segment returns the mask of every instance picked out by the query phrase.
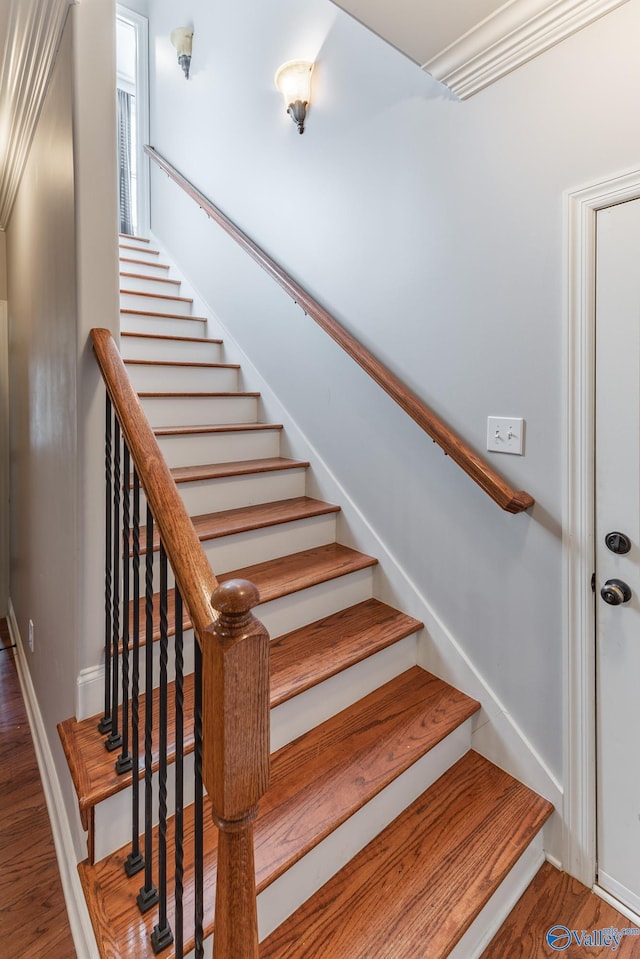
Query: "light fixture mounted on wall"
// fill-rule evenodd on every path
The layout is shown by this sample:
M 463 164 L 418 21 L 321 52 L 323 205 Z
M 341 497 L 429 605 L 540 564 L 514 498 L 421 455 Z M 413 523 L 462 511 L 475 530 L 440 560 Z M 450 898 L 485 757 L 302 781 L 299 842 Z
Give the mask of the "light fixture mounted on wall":
M 193 28 L 187 27 L 179 27 L 173 29 L 170 35 L 170 39 L 178 54 L 178 61 L 187 79 L 189 79 L 189 74 L 192 51 L 192 41 L 194 33 Z
M 302 60 L 294 60 L 282 64 L 277 71 L 275 77 L 275 84 L 283 97 L 287 111 L 297 126 L 299 133 L 303 133 L 307 109 L 311 98 L 311 76 L 315 64 Z

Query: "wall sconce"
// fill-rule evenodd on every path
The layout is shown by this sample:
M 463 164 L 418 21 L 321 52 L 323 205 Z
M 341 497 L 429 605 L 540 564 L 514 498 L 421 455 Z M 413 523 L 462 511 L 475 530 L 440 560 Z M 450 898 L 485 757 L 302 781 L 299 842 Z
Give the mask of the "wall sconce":
M 187 79 L 189 79 L 189 74 L 192 51 L 192 40 L 194 33 L 194 29 L 187 27 L 180 27 L 172 30 L 170 37 L 171 42 L 176 49 L 178 56 L 178 61 Z
M 306 61 L 297 60 L 287 62 L 280 66 L 275 76 L 275 84 L 283 97 L 287 111 L 296 124 L 300 134 L 304 133 L 304 125 L 307 108 L 310 102 L 311 90 L 311 76 L 314 64 Z

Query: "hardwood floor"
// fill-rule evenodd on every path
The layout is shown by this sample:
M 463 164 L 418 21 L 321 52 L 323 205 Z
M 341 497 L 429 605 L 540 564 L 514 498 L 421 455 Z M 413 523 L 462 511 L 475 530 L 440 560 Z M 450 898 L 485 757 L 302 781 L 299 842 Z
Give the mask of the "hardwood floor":
M 16 959 L 76 959 L 57 864 L 53 840 L 34 749 L 18 678 L 6 620 L 0 620 L 0 744 L 0 937 L 2 955 Z
M 640 935 L 626 935 L 621 937 L 617 946 L 613 940 L 608 945 L 598 933 L 614 929 L 618 931 L 635 928 L 634 924 L 576 880 L 545 863 L 480 959 L 540 959 L 544 957 L 565 956 L 569 959 L 606 959 L 611 956 L 620 959 L 640 959 Z M 579 936 L 591 936 L 594 943 L 601 939 L 601 944 L 588 945 L 585 937 L 578 946 L 574 938 L 570 947 L 559 929 L 555 950 L 547 943 L 547 934 L 555 925 L 561 925 L 571 932 L 575 930 Z

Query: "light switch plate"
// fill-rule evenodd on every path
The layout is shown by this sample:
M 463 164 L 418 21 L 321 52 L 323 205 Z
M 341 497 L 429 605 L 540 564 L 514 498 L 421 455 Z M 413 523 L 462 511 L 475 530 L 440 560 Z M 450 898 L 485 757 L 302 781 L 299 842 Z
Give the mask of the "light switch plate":
M 520 417 L 501 417 L 489 416 L 487 422 L 487 450 L 518 455 L 523 455 L 524 449 L 524 420 Z

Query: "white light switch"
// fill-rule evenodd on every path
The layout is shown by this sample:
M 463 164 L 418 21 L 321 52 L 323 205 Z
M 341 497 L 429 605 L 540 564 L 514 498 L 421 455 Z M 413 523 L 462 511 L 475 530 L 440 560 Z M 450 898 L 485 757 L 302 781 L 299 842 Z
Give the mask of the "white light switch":
M 519 455 L 523 455 L 524 447 L 524 419 L 519 417 L 495 417 L 489 416 L 487 422 L 487 450 Z

